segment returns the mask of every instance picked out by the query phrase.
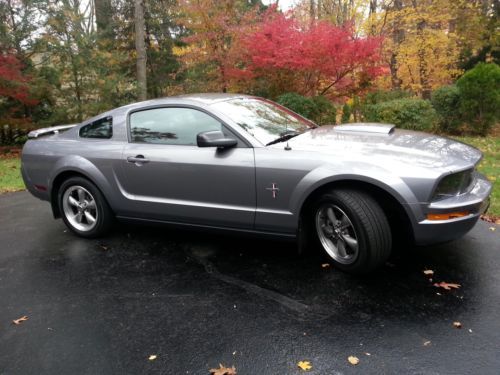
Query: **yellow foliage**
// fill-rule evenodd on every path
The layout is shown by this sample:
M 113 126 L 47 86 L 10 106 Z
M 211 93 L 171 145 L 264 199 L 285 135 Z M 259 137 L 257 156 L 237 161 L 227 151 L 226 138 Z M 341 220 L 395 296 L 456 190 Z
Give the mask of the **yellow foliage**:
M 191 47 L 187 46 L 183 47 L 177 46 L 173 46 L 172 48 L 172 52 L 174 56 L 180 57 L 185 55 L 191 51 L 192 49 Z
M 383 11 L 374 15 L 366 21 L 363 27 L 364 32 L 375 31 L 375 33 L 384 36 L 384 48 L 388 66 L 391 60 L 391 55 L 395 57 L 397 76 L 401 83 L 401 89 L 410 90 L 419 94 L 453 82 L 462 72 L 458 66 L 460 54 L 464 47 L 477 45 L 481 49 L 480 40 L 485 25 L 481 25 L 481 13 L 476 2 L 468 0 L 418 0 L 416 1 L 402 1 L 402 8 L 398 10 L 393 7 L 388 7 Z M 387 76 L 378 80 L 379 87 L 385 89 L 391 88 L 391 77 Z M 393 38 L 400 29 L 401 39 Z

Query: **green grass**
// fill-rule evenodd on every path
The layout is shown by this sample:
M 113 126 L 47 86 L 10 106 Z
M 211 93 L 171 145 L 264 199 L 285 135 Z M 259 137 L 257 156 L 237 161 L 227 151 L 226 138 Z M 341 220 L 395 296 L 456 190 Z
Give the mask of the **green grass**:
M 500 176 L 500 136 L 491 136 L 487 137 L 453 137 L 456 139 L 476 147 L 484 153 L 484 157 L 477 169 L 487 176 L 490 181 L 494 183 L 493 191 L 491 197 L 491 204 L 487 214 L 499 217 L 500 215 L 500 186 L 498 181 L 496 181 Z
M 15 191 L 23 190 L 25 187 L 21 177 L 20 170 L 20 159 L 16 157 L 12 158 L 8 158 L 0 157 L 0 193 Z
M 491 205 L 488 214 L 495 216 L 500 216 L 500 186 L 496 180 L 500 175 L 500 136 L 492 136 L 484 138 L 478 137 L 454 137 L 463 142 L 474 146 L 478 148 L 484 153 L 484 157 L 478 168 L 481 172 L 485 174 L 494 185 L 491 201 Z M 20 173 L 20 161 L 18 157 L 7 158 L 0 156 L 0 193 L 25 189 Z

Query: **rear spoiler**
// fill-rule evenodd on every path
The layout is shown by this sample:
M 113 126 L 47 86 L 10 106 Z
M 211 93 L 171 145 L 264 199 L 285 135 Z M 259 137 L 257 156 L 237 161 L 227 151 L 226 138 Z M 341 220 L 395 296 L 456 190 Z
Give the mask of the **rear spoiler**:
M 38 129 L 29 132 L 28 134 L 28 138 L 31 139 L 37 138 L 44 135 L 53 134 L 57 134 L 61 131 L 67 130 L 74 127 L 78 125 L 79 124 L 69 124 L 67 125 L 61 125 L 50 127 Z

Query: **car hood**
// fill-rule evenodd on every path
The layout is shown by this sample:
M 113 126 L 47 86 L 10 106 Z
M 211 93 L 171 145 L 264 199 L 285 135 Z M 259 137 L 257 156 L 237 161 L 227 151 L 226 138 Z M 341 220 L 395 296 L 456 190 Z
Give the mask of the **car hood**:
M 396 129 L 393 125 L 377 124 L 355 124 L 351 125 L 331 126 L 322 126 L 308 131 L 296 137 L 289 140 L 289 146 L 294 150 L 312 151 L 317 152 L 330 158 L 335 155 L 339 160 L 355 160 L 367 162 L 388 168 L 393 167 L 402 170 L 411 168 L 438 170 L 443 169 L 447 172 L 451 172 L 471 168 L 480 161 L 482 154 L 478 149 L 454 140 L 426 133 Z

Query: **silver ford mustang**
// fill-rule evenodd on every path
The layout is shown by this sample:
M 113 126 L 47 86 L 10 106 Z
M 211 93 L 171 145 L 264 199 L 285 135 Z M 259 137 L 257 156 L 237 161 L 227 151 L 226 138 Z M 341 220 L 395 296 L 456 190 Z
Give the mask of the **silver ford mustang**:
M 245 232 L 297 239 L 300 248 L 316 246 L 324 251 L 338 268 L 352 272 L 367 272 L 384 263 L 393 247 L 405 240 L 421 245 L 449 241 L 460 237 L 470 230 L 487 207 L 492 186 L 475 168 L 482 155 L 480 151 L 470 146 L 439 136 L 397 129 L 389 124 L 354 124 L 320 127 L 284 107 L 263 98 L 230 94 L 201 94 L 160 99 L 137 103 L 115 109 L 78 124 L 41 129 L 31 132 L 22 153 L 22 174 L 27 188 L 34 196 L 50 202 L 55 219 L 61 217 L 70 230 L 83 237 L 103 236 L 116 218 Z

